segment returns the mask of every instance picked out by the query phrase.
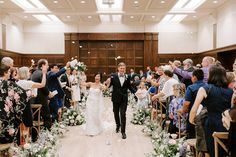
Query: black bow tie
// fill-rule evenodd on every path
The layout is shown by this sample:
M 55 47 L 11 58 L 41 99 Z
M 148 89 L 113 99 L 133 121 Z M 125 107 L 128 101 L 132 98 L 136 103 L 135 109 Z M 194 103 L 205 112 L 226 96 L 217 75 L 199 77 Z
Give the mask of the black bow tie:
M 120 73 L 119 77 L 124 77 L 126 75 L 121 75 Z

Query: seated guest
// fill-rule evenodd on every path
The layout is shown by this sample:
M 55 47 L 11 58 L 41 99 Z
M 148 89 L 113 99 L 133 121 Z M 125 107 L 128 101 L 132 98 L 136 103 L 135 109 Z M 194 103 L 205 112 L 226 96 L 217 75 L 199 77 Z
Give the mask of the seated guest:
M 143 71 L 144 70 L 140 70 L 139 73 L 139 78 L 142 79 L 140 78 L 145 77 L 146 79 L 146 76 Z
M 133 82 L 134 81 L 134 77 L 138 75 L 135 73 L 133 68 L 131 68 L 130 71 L 131 72 L 127 75 L 131 78 L 130 81 Z
M 17 68 L 13 67 L 10 69 L 10 76 L 9 80 L 15 82 L 17 82 L 18 78 L 17 80 Z
M 187 113 L 183 114 L 181 118 L 181 123 L 180 125 L 179 123 L 178 112 L 177 112 L 181 107 L 182 109 L 183 104 L 185 100 L 184 98 L 185 92 L 185 85 L 181 83 L 182 84 L 177 84 L 173 85 L 173 91 L 175 98 L 171 100 L 170 104 L 169 105 L 169 117 L 171 121 L 169 129 L 170 134 L 171 133 L 176 133 L 180 129 L 181 131 L 182 132 L 186 131 L 186 127 Z M 178 127 L 180 126 L 181 128 Z
M 148 91 L 147 90 L 144 82 L 140 82 L 139 88 L 135 94 L 135 95 L 138 99 L 138 100 L 137 104 L 138 108 L 143 108 L 148 107 L 149 99 Z
M 23 114 L 26 106 L 27 106 L 27 99 L 26 92 L 20 87 L 13 82 L 8 80 L 10 76 L 10 67 L 2 64 L 0 66 L 0 89 L 1 87 L 0 94 L 0 144 L 9 143 L 13 142 L 13 141 L 16 137 L 20 123 L 21 123 Z
M 192 77 L 191 79 L 193 84 L 189 86 L 188 86 L 186 91 L 184 104 L 182 108 L 178 111 L 182 114 L 183 113 L 188 113 L 190 112 L 196 98 L 197 94 L 197 93 L 200 87 L 202 87 L 206 85 L 207 84 L 203 82 L 204 75 L 202 70 L 201 69 L 197 69 L 193 71 Z M 187 138 L 195 138 L 195 126 L 187 121 Z M 188 118 L 189 120 L 189 117 Z
M 226 77 L 226 73 L 225 69 L 221 66 L 217 65 L 213 65 L 209 70 L 209 74 L 208 85 L 204 85 L 206 86 L 200 88 L 198 92 L 193 106 L 191 110 L 189 119 L 190 123 L 194 124 L 194 119 L 196 116 L 197 110 L 202 101 L 204 100 L 203 106 L 206 106 L 208 113 L 207 112 L 207 117 L 205 123 L 205 130 L 207 149 L 211 157 L 215 157 L 214 150 L 214 140 L 212 136 L 213 132 L 217 131 L 218 132 L 223 132 L 227 130 L 223 127 L 223 125 L 221 120 L 222 118 L 222 112 L 231 107 L 231 100 L 233 92 L 233 90 L 229 88 L 228 87 L 228 82 Z M 224 153 L 221 150 L 219 156 L 223 156 Z

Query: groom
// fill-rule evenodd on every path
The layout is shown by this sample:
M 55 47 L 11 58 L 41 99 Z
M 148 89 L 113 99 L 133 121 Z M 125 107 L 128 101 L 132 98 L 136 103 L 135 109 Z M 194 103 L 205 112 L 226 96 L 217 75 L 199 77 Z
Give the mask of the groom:
M 125 126 L 126 128 L 126 114 L 128 99 L 128 95 L 127 91 L 129 88 L 131 92 L 132 88 L 131 90 L 130 78 L 126 73 L 125 75 L 126 67 L 125 63 L 122 62 L 118 64 L 118 73 L 113 73 L 108 81 L 111 84 L 108 86 L 113 86 L 112 99 L 113 104 L 113 108 L 114 116 L 116 124 L 116 132 L 117 134 L 120 130 L 121 127 L 122 139 L 126 139 Z

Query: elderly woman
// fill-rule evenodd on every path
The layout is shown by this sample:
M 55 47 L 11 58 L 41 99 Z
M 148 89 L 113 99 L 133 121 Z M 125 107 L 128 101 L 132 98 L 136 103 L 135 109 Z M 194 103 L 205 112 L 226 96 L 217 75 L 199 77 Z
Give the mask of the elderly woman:
M 22 115 L 27 104 L 26 97 L 26 93 L 23 89 L 18 86 L 13 82 L 8 80 L 10 76 L 10 67 L 2 64 L 0 66 L 0 119 L 0 142 L 1 144 L 14 142 L 12 141 L 17 138 L 16 137 L 18 130 L 17 132 L 20 122 L 21 124 L 22 119 Z
M 233 92 L 233 90 L 229 88 L 228 87 L 228 81 L 226 77 L 226 72 L 224 68 L 222 66 L 218 65 L 213 65 L 209 70 L 209 76 L 208 83 L 207 85 L 200 88 L 191 111 L 189 119 L 190 123 L 194 124 L 194 119 L 196 116 L 197 110 L 199 106 L 201 103 L 205 106 L 206 106 L 208 112 L 204 128 L 206 137 L 208 137 L 206 140 L 207 145 L 207 149 L 211 157 L 215 157 L 214 150 L 214 140 L 212 136 L 213 132 L 217 131 L 219 132 L 226 131 L 226 130 L 223 125 L 221 120 L 222 118 L 222 112 L 231 107 L 231 100 Z M 220 150 L 220 156 L 224 156 Z M 201 102 L 204 100 L 204 103 Z

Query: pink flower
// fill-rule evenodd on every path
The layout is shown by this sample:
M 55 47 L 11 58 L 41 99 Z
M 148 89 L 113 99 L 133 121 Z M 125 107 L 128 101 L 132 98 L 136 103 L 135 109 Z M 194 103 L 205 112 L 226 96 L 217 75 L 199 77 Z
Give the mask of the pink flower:
M 5 101 L 5 103 L 10 109 L 12 106 L 12 102 L 8 96 Z
M 9 107 L 6 103 L 5 105 L 5 109 L 4 107 L 5 112 L 9 113 L 10 108 Z
M 20 97 L 18 93 L 15 93 L 14 96 L 15 101 L 18 102 L 20 99 Z
M 27 97 L 31 97 L 33 95 L 31 90 L 28 90 L 26 93 Z
M 12 97 L 12 95 L 13 97 L 15 93 L 14 90 L 10 90 L 9 92 L 8 90 L 8 96 Z
M 174 145 L 176 144 L 176 140 L 172 139 L 170 139 L 169 142 L 169 144 Z
M 13 128 L 9 128 L 8 131 L 9 135 L 13 136 L 15 132 L 15 129 Z

